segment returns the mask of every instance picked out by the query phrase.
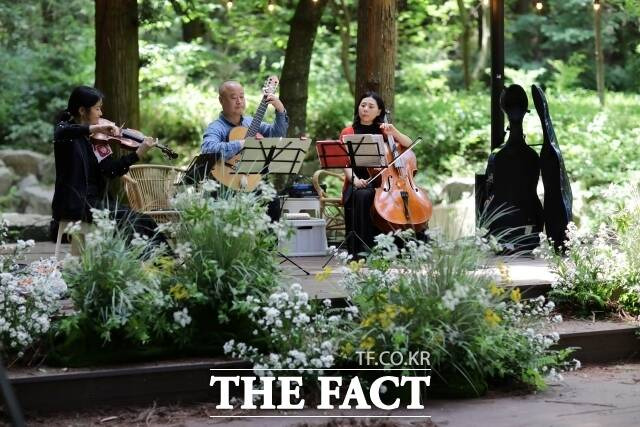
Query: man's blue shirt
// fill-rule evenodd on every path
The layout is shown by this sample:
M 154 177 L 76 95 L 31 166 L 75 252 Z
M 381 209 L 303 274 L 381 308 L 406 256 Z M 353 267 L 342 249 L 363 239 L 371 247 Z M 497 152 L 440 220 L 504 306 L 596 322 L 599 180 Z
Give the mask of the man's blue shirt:
M 241 125 L 231 123 L 220 113 L 219 118 L 208 125 L 204 133 L 201 149 L 201 153 L 212 153 L 223 154 L 225 161 L 236 155 L 242 149 L 240 140 L 232 141 L 228 141 L 229 134 L 232 128 L 239 126 L 249 127 L 252 121 L 252 116 L 243 116 Z M 261 123 L 259 133 L 266 137 L 282 137 L 286 136 L 288 125 L 288 118 L 286 111 L 280 112 L 275 111 L 275 119 L 273 124 Z

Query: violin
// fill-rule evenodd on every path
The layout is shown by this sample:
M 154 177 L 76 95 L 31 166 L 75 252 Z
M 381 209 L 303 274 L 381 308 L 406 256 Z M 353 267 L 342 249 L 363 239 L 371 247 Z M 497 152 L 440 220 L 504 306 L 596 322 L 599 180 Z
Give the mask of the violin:
M 91 136 L 92 141 L 99 142 L 118 143 L 123 148 L 131 150 L 136 150 L 143 142 L 145 138 L 145 135 L 139 131 L 127 128 L 121 128 L 121 133 L 119 136 L 115 135 L 110 135 L 100 132 L 92 133 Z M 168 147 L 160 144 L 156 144 L 155 147 L 161 150 L 164 156 L 168 159 L 173 160 L 178 158 L 178 154 Z M 103 118 L 99 118 L 97 125 L 115 125 L 115 123 Z
M 383 232 L 411 228 L 418 232 L 424 230 L 432 214 L 432 204 L 425 192 L 416 185 L 414 178 L 417 171 L 417 160 L 415 154 L 410 147 L 398 147 L 392 135 L 388 133 L 385 147 L 385 155 L 388 166 L 382 170 L 381 186 L 377 188 L 371 212 L 374 224 Z M 385 123 L 390 123 L 390 114 L 387 110 L 385 117 Z

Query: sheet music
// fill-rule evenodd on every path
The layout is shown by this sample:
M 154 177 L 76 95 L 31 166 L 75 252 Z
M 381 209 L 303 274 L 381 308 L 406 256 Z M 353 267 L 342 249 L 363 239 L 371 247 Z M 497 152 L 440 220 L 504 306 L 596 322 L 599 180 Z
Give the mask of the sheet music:
M 248 174 L 264 172 L 263 168 L 268 162 L 268 168 L 267 173 L 280 173 L 289 174 L 298 172 L 302 164 L 311 143 L 311 139 L 291 138 L 279 137 L 281 138 L 265 138 L 261 139 L 249 138 L 245 139 L 244 147 L 241 153 L 241 160 L 236 166 L 235 173 L 243 173 Z
M 358 161 L 356 163 L 358 167 L 381 167 L 387 165 L 385 154 L 385 145 L 384 136 L 380 134 L 356 134 L 352 135 L 346 135 L 342 138 L 346 145 L 350 141 Z

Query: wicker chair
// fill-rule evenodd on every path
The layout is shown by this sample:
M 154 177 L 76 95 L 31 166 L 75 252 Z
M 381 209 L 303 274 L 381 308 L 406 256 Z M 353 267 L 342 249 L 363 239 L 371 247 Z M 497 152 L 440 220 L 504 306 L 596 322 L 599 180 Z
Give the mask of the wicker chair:
M 321 186 L 322 180 L 328 176 L 338 177 L 342 181 L 344 174 L 326 170 L 317 170 L 314 174 L 312 178 L 313 185 L 320 199 L 320 217 L 326 219 L 326 230 L 328 242 L 336 244 L 343 241 L 345 234 L 345 230 L 344 207 L 340 196 L 335 197 L 329 196 L 325 190 Z
M 161 165 L 142 164 L 131 166 L 129 171 L 123 178 L 125 191 L 129 200 L 130 207 L 134 210 L 147 214 L 153 218 L 158 223 L 164 223 L 172 221 L 176 221 L 179 217 L 178 212 L 170 207 L 169 201 L 176 190 L 175 184 L 178 174 L 182 169 L 171 166 Z

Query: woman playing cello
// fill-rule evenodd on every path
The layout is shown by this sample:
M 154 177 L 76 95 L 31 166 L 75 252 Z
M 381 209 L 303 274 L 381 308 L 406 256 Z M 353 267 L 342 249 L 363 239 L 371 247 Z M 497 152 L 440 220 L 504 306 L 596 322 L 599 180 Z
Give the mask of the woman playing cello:
M 354 230 L 358 237 L 352 235 L 347 243 L 349 253 L 355 257 L 373 247 L 375 236 L 381 232 L 375 227 L 371 215 L 371 209 L 373 205 L 375 194 L 375 188 L 381 184 L 379 179 L 367 184 L 367 180 L 371 177 L 368 169 L 363 167 L 344 168 L 345 178 L 342 197 L 345 208 L 345 221 L 347 233 Z M 345 135 L 356 134 L 391 134 L 397 143 L 408 148 L 412 142 L 410 138 L 401 132 L 392 124 L 384 123 L 385 105 L 381 97 L 375 92 L 366 92 L 360 98 L 355 108 L 353 125 L 342 130 L 340 137 L 341 141 Z

